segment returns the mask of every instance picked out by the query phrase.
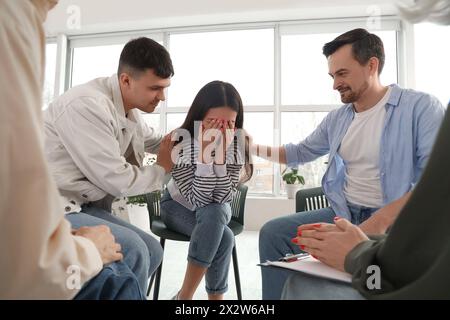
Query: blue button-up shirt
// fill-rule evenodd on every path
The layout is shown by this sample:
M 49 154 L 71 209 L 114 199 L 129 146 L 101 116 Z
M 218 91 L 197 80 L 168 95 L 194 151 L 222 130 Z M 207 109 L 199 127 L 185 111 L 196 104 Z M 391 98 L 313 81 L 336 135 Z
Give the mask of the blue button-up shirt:
M 445 110 L 440 102 L 433 96 L 420 92 L 408 89 L 403 89 L 394 84 L 389 98 L 385 106 L 386 110 L 386 116 L 383 127 L 380 146 L 379 161 L 380 179 L 384 205 L 396 200 L 412 189 L 419 179 L 428 159 L 436 136 L 444 115 Z M 336 215 L 349 219 L 350 214 L 344 194 L 345 172 L 345 163 L 338 153 L 340 145 L 354 117 L 354 110 L 352 104 L 347 104 L 338 109 L 331 111 L 324 119 L 315 131 L 304 140 L 297 144 L 285 144 L 287 162 L 288 166 L 295 166 L 312 161 L 321 156 L 329 154 L 329 162 L 328 167 L 322 179 L 323 190 L 330 204 Z

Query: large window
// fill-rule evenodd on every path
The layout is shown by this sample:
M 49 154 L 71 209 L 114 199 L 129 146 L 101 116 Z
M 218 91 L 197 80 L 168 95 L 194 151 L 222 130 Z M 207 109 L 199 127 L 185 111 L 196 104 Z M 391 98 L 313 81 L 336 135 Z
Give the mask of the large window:
M 72 62 L 71 78 L 69 83 L 71 87 L 82 84 L 99 77 L 108 77 L 117 72 L 118 65 L 121 52 L 124 46 L 129 40 L 144 36 L 148 37 L 162 44 L 162 34 L 152 34 L 144 32 L 137 32 L 135 33 L 119 36 L 108 35 L 101 37 L 94 37 L 89 36 L 85 38 L 81 37 L 70 41 L 70 45 Z
M 73 58 L 72 78 L 71 85 L 74 86 L 85 83 L 99 77 L 106 77 L 110 76 L 117 71 L 118 63 L 121 51 L 122 51 L 124 44 L 116 44 L 114 45 L 97 46 L 87 47 L 82 47 L 74 48 L 72 60 Z
M 281 140 L 282 144 L 295 143 L 299 143 L 316 129 L 327 114 L 327 112 L 282 112 L 281 119 L 282 124 L 281 128 Z M 323 156 L 314 161 L 299 167 L 299 172 L 305 179 L 305 187 L 316 187 L 321 185 L 321 180 L 327 166 L 326 163 L 328 158 L 327 156 Z M 285 183 L 280 183 L 280 190 L 284 193 Z M 281 166 L 281 172 L 286 166 Z
M 142 115 L 148 125 L 163 133 L 169 132 L 182 124 L 197 92 L 208 82 L 218 80 L 229 82 L 235 86 L 241 95 L 245 111 L 244 127 L 252 136 L 256 143 L 273 146 L 288 143 L 298 143 L 309 135 L 329 112 L 342 104 L 337 93 L 333 89 L 326 59 L 322 54 L 323 45 L 345 31 L 358 27 L 366 27 L 364 18 L 351 20 L 321 21 L 295 24 L 283 23 L 226 26 L 220 27 L 203 27 L 184 29 L 167 29 L 149 36 L 167 47 L 171 55 L 175 71 L 172 84 L 167 91 L 167 99 L 151 114 Z M 87 82 L 97 77 L 106 77 L 116 72 L 120 53 L 124 45 L 129 39 L 150 34 L 144 30 L 136 34 L 96 37 L 79 37 L 69 41 L 72 66 L 68 87 Z M 278 195 L 285 193 L 280 173 L 285 167 L 255 157 L 253 178 L 249 182 L 250 193 Z M 397 34 L 400 24 L 394 20 L 386 20 L 374 33 L 380 36 L 384 43 L 386 58 L 385 66 L 381 76 L 382 84 L 397 83 Z M 327 165 L 327 155 L 300 167 L 300 172 L 305 178 L 307 187 L 319 186 Z M 436 94 L 446 95 L 442 88 Z
M 285 105 L 318 105 L 323 104 L 327 105 L 340 104 L 339 94 L 333 88 L 333 83 L 331 78 L 328 74 L 328 67 L 326 58 L 322 53 L 322 49 L 323 45 L 337 37 L 341 33 L 325 33 L 323 34 L 293 34 L 285 35 L 281 37 L 281 44 L 282 104 Z M 386 58 L 385 66 L 381 74 L 380 79 L 383 84 L 388 84 L 397 83 L 397 64 L 396 35 L 395 31 L 379 31 L 374 33 L 378 35 L 382 40 L 384 45 Z
M 274 125 L 273 112 L 246 112 L 244 116 L 244 127 L 249 133 L 253 137 L 254 143 L 266 145 L 273 145 Z M 274 165 L 271 163 L 258 157 L 254 157 L 254 171 L 252 179 L 248 182 L 249 188 L 253 193 L 258 193 L 269 194 L 273 193 Z
M 187 34 L 170 34 L 170 52 L 174 64 L 176 76 L 173 78 L 172 85 L 169 91 L 169 107 L 190 106 L 196 93 L 203 86 L 207 83 L 214 80 L 220 80 L 232 83 L 240 91 L 244 105 L 273 105 L 274 101 L 274 29 L 261 29 L 257 30 L 247 30 L 191 33 Z
M 337 34 L 314 34 L 310 35 L 287 35 L 281 37 L 281 83 L 282 105 L 307 105 L 330 104 L 339 104 L 339 96 L 332 88 L 332 81 L 329 75 L 326 60 L 320 51 L 323 45 L 337 36 Z
M 450 101 L 450 87 L 448 77 L 450 69 L 450 61 L 449 57 L 450 49 L 450 26 L 442 26 L 426 23 L 415 25 L 414 31 L 415 35 L 415 67 L 416 89 L 435 95 L 441 102 L 446 107 Z
M 170 113 L 168 114 L 167 115 L 167 128 L 166 132 L 169 132 L 181 126 L 183 123 L 186 117 L 187 113 Z
M 45 76 L 43 91 L 43 109 L 46 109 L 51 101 L 53 100 L 54 96 L 55 83 L 56 71 L 56 66 L 57 60 L 56 62 L 57 52 L 57 43 L 47 43 L 46 46 L 45 74 Z

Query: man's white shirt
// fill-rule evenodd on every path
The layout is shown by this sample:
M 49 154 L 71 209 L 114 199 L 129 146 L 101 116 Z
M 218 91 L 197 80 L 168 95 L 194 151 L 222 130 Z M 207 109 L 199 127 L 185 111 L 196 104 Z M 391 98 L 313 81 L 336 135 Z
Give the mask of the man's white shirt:
M 391 89 L 389 86 L 387 91 L 380 101 L 373 107 L 365 111 L 354 114 L 354 118 L 343 139 L 339 151 L 339 155 L 343 158 L 346 168 L 345 175 L 344 194 L 348 202 L 359 205 L 374 208 L 378 208 L 383 206 L 383 198 L 380 179 L 380 171 L 379 167 L 381 135 L 386 115 L 386 110 L 385 105 L 390 95 Z

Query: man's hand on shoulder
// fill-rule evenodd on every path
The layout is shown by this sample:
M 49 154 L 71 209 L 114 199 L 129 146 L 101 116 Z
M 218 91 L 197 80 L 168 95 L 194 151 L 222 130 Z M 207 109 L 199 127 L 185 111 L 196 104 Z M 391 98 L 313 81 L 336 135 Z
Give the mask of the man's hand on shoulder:
M 162 139 L 157 157 L 157 159 L 156 164 L 157 164 L 164 168 L 164 169 L 168 174 L 172 169 L 174 164 L 172 160 L 172 150 L 174 145 L 174 141 L 171 141 L 171 134 L 173 133 L 169 133 Z

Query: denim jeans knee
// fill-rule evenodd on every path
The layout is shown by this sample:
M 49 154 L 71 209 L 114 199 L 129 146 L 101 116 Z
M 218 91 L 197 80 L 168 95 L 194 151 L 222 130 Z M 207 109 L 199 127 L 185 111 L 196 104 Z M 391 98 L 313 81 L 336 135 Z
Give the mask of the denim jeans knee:
M 223 236 L 224 230 L 231 218 L 231 208 L 228 203 L 224 204 L 212 203 L 196 210 L 196 224 L 192 233 L 189 249 L 189 260 L 208 268 L 211 264 L 219 248 Z
M 121 245 L 124 261 L 135 275 L 139 282 L 139 284 L 142 290 L 146 290 L 149 274 L 150 260 L 150 256 L 147 245 L 139 235 L 132 230 L 125 227 L 97 217 L 81 212 L 79 213 L 74 213 L 66 215 L 66 219 L 71 223 L 73 228 L 78 228 L 82 226 L 86 226 L 107 225 L 110 229 L 115 238 L 116 242 Z
M 206 290 L 208 294 L 221 294 L 225 293 L 228 289 L 228 278 L 229 268 L 231 260 L 232 252 L 235 242 L 235 238 L 233 233 L 231 229 L 227 226 L 225 226 L 221 242 L 217 251 L 210 266 L 207 271 L 205 277 L 205 284 Z
M 86 283 L 84 285 L 78 293 L 73 299 L 76 300 L 145 300 L 145 296 L 142 291 L 142 288 L 140 287 L 136 277 L 125 263 L 121 262 L 113 262 L 103 267 L 100 273 Z
M 213 203 L 198 209 L 191 211 L 180 204 L 171 198 L 167 191 L 163 196 L 161 202 L 161 217 L 167 227 L 175 231 L 182 233 L 191 237 L 188 255 L 188 261 L 208 269 L 205 275 L 206 291 L 211 294 L 218 294 L 226 292 L 228 287 L 227 285 L 229 266 L 231 259 L 231 255 L 234 244 L 234 235 L 227 225 L 231 218 L 231 208 L 229 204 L 223 204 Z
M 350 285 L 352 284 L 322 278 L 297 272 L 289 276 L 286 282 L 283 290 L 281 299 L 288 300 L 365 300 L 365 298 L 355 289 Z
M 196 214 L 197 224 L 203 221 L 214 224 L 217 223 L 224 225 L 226 225 L 230 222 L 232 213 L 231 212 L 231 208 L 228 203 L 222 204 L 216 203 L 212 203 L 196 210 Z
M 297 235 L 297 227 L 300 225 L 321 222 L 333 223 L 333 220 L 336 215 L 331 208 L 326 208 L 318 210 L 306 212 L 300 212 L 274 219 L 266 223 L 260 231 L 259 244 L 260 261 L 264 262 L 267 260 L 275 260 L 288 253 L 300 253 L 300 249 L 295 245 L 291 243 L 291 239 Z M 262 277 L 263 299 L 280 299 L 283 286 L 287 278 L 292 272 L 287 270 L 281 270 L 277 268 L 261 268 Z

